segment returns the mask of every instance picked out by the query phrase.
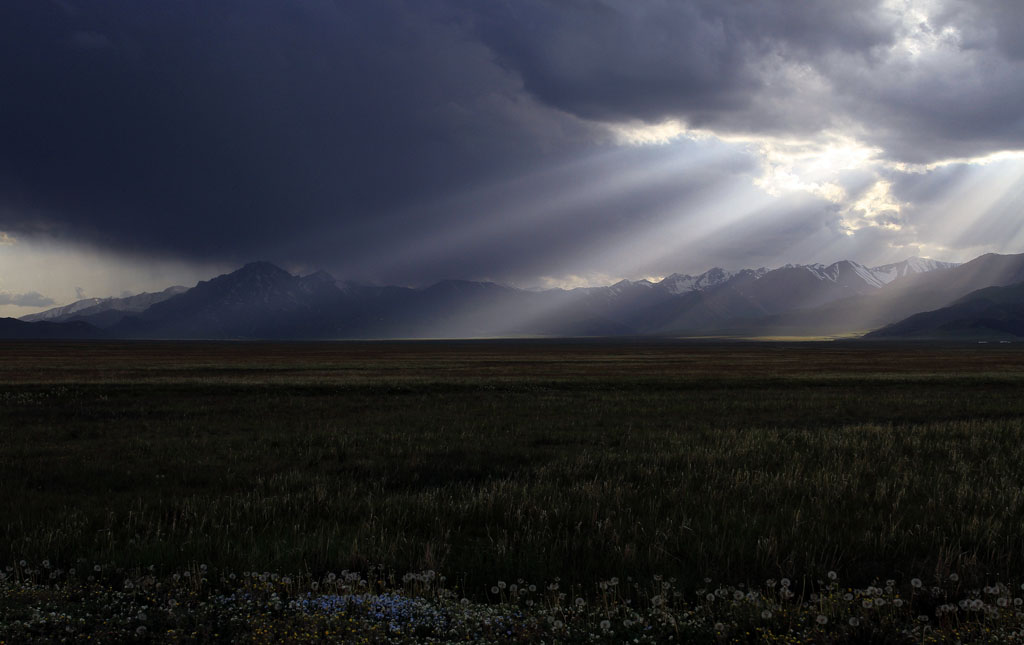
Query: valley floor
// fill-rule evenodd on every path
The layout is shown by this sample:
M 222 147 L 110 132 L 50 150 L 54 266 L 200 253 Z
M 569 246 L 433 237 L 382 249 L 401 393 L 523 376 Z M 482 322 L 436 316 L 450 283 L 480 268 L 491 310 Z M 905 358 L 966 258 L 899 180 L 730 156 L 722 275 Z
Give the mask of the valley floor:
M 158 605 L 183 583 L 169 577 L 207 565 L 217 594 L 230 593 L 227 573 L 277 572 L 301 583 L 243 592 L 267 606 L 288 605 L 326 584 L 329 572 L 377 573 L 363 592 L 425 595 L 410 574 L 446 576 L 445 593 L 483 611 L 500 606 L 554 630 L 553 615 L 567 630 L 579 597 L 582 634 L 612 641 L 603 620 L 630 621 L 627 607 L 652 621 L 671 606 L 674 629 L 696 615 L 709 641 L 739 639 L 750 629 L 808 635 L 808 642 L 845 642 L 868 629 L 922 640 L 928 631 L 999 624 L 1003 636 L 1022 627 L 1014 605 L 1024 573 L 1024 344 L 800 343 L 521 340 L 517 341 L 309 343 L 6 342 L 0 348 L 0 565 L 9 567 L 0 590 L 0 639 L 16 642 L 34 607 L 88 596 L 90 585 L 165 584 L 147 592 Z M 723 613 L 699 613 L 718 589 L 748 598 Z M 892 619 L 865 612 L 877 589 L 881 598 L 907 605 Z M 420 638 L 382 628 L 382 641 Z M 790 578 L 794 597 L 779 596 L 781 578 Z M 499 583 L 542 590 L 512 595 Z M 552 632 L 543 638 L 577 640 L 570 632 Z M 436 582 L 428 595 L 444 604 Z M 537 609 L 566 606 L 541 617 Z M 830 592 L 829 571 L 841 581 Z M 81 574 L 99 566 L 93 581 Z M 620 582 L 611 599 L 607 583 Z

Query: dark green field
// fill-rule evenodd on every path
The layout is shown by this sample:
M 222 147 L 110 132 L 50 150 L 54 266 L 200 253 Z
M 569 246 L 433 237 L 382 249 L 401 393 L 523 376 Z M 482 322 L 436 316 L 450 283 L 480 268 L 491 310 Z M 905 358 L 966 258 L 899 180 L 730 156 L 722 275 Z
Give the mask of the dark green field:
M 690 589 L 708 577 L 734 584 L 784 576 L 799 579 L 835 570 L 852 585 L 888 578 L 944 579 L 953 571 L 966 581 L 1020 580 L 1024 572 L 1024 345 L 908 345 L 851 343 L 483 342 L 456 343 L 4 343 L 0 353 L 0 563 L 44 559 L 66 568 L 81 560 L 126 568 L 154 565 L 165 572 L 201 563 L 227 568 L 319 573 L 382 564 L 397 572 L 434 569 L 459 582 L 463 594 L 481 599 L 498 579 L 588 585 L 611 576 L 673 576 Z

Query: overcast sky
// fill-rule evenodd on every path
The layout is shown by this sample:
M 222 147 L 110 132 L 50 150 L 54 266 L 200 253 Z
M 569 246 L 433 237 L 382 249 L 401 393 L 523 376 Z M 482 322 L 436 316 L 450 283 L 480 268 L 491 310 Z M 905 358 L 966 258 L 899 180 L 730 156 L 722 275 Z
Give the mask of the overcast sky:
M 0 315 L 22 315 L 84 296 L 107 296 L 193 283 L 260 258 L 299 273 L 323 268 L 339 278 L 418 286 L 445 278 L 486 279 L 526 287 L 589 284 L 686 272 L 853 259 L 871 266 L 916 255 L 963 261 L 985 252 L 1024 253 L 1024 153 L 1024 5 L 1016 0 L 757 0 L 406 0 L 3 0 L 0 17 Z

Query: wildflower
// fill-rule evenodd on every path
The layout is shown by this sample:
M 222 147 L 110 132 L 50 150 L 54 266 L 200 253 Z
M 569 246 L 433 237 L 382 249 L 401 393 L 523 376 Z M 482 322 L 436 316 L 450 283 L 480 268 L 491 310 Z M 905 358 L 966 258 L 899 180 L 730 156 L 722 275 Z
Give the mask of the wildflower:
M 491 589 L 491 593 L 494 594 L 498 594 L 499 592 L 499 588 L 496 586 L 492 586 Z
M 846 601 L 852 601 L 854 597 L 852 593 L 847 592 L 843 595 L 843 599 Z
M 721 622 L 716 622 L 714 626 L 715 631 L 716 631 L 720 632 L 725 630 L 725 624 Z
M 715 599 L 716 598 L 714 594 L 710 593 L 709 592 L 706 596 L 706 598 L 709 602 L 713 602 Z
M 1008 599 L 1004 597 L 1001 597 L 996 600 L 998 606 L 1003 608 L 1007 607 L 1009 603 Z
M 45 558 L 42 562 L 42 566 L 47 569 L 49 569 L 51 565 L 49 560 Z
M 899 608 L 903 606 L 903 600 L 899 598 L 895 598 L 892 602 L 895 607 Z
M 734 600 L 739 601 L 743 600 L 744 596 L 743 592 L 738 590 L 733 592 L 733 596 Z
M 555 620 L 554 623 L 554 627 L 557 629 L 561 629 L 564 625 L 563 621 L 559 620 Z
M 862 600 L 862 607 L 869 609 L 873 607 L 874 605 L 873 601 L 870 599 L 866 598 Z
M 850 617 L 848 621 L 849 625 L 852 627 L 858 627 L 860 623 L 859 619 L 856 617 Z
M 503 581 L 499 580 L 497 584 L 498 588 L 504 590 L 507 586 L 507 584 Z
M 836 572 L 834 571 L 829 571 L 827 574 L 828 579 L 834 581 L 836 580 L 838 576 Z
M 918 616 L 918 621 L 924 623 L 928 622 L 930 618 L 926 615 L 923 615 L 923 614 Z
M 651 598 L 651 602 L 653 606 L 657 607 L 662 605 L 664 601 L 664 600 L 661 595 L 656 595 Z
M 912 587 L 917 588 L 921 588 L 923 583 L 922 583 L 921 579 L 917 578 L 913 578 L 912 580 L 911 578 L 911 583 Z
M 94 565 L 93 569 L 95 572 L 99 572 L 101 571 L 101 567 L 99 564 L 95 564 L 97 565 Z
M 958 582 L 959 578 L 958 574 L 954 572 L 949 575 L 949 580 L 952 582 Z
M 28 564 L 26 560 L 23 559 L 19 561 L 19 565 L 20 567 L 25 568 L 27 565 Z
M 611 627 L 611 623 L 609 620 L 605 619 L 600 622 L 600 626 L 603 631 L 607 632 Z
M 816 622 L 820 625 L 824 625 L 828 623 L 828 618 L 824 615 L 819 614 L 816 618 Z
M 575 602 L 576 606 L 581 608 L 585 606 L 586 602 L 585 601 L 582 597 L 576 597 Z
M 620 580 L 616 577 L 612 577 L 609 582 L 612 586 L 618 585 L 619 581 Z
M 880 598 L 875 598 L 874 603 L 875 607 L 881 607 L 885 605 L 886 604 L 886 600 L 882 598 L 878 597 Z
M 535 592 L 537 588 L 536 589 L 536 585 L 532 584 L 530 584 L 528 588 L 530 592 Z
M 761 617 L 766 620 L 770 619 L 772 617 L 772 613 L 771 611 L 766 609 L 761 612 Z
M 893 579 L 888 579 L 886 582 L 886 587 L 894 587 L 896 583 L 897 582 Z
M 790 579 L 786 578 L 782 578 L 780 581 L 780 586 L 787 588 L 789 587 L 791 583 Z

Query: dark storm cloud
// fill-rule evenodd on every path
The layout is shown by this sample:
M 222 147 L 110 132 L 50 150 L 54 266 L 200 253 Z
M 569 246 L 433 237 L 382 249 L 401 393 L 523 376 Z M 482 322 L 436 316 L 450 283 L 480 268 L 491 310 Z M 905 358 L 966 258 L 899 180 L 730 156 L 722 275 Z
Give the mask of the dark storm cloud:
M 56 304 L 54 300 L 36 292 L 32 292 L 20 294 L 0 292 L 0 305 L 9 305 L 23 307 L 39 307 L 50 306 Z
M 767 86 L 772 69 L 783 57 L 810 60 L 829 52 L 863 52 L 892 39 L 892 17 L 876 12 L 877 2 L 850 3 L 843 0 L 797 3 L 784 0 L 744 3 L 703 0 L 688 2 L 614 0 L 598 1 L 523 0 L 519 2 L 483 3 L 479 23 L 482 39 L 498 53 L 499 61 L 522 76 L 525 88 L 546 102 L 585 117 L 606 120 L 637 119 L 653 121 L 680 116 L 696 127 L 734 123 L 746 130 L 778 128 L 784 120 L 793 129 L 799 124 L 783 111 L 764 110 L 765 105 L 755 105 L 760 97 L 776 90 Z
M 165 0 L 88 3 L 17 0 L 0 7 L 0 75 L 7 81 L 0 102 L 2 228 L 17 231 L 46 231 L 128 248 L 244 258 L 309 231 L 329 228 L 341 254 L 365 247 L 367 240 L 353 239 L 373 214 L 438 195 L 535 160 L 569 152 L 584 129 L 557 115 L 537 115 L 538 108 L 515 94 L 515 84 L 491 62 L 486 48 L 465 38 L 453 15 L 391 0 L 367 3 Z M 553 133 L 558 150 L 546 150 Z
M 656 175 L 669 157 L 705 154 L 704 143 L 612 152 L 607 123 L 675 119 L 720 133 L 811 137 L 824 130 L 848 132 L 883 149 L 883 157 L 920 162 L 1024 146 L 1023 10 L 1013 2 L 948 2 L 931 13 L 926 30 L 950 42 L 913 60 L 897 46 L 907 35 L 906 17 L 878 2 L 551 0 L 494 1 L 188 0 L 7 0 L 0 9 L 0 229 L 26 239 L 42 235 L 142 253 L 231 262 L 259 258 L 306 264 L 398 282 L 420 282 L 443 277 L 525 278 L 652 226 L 734 180 L 756 175 L 754 153 L 740 150 L 675 175 Z M 837 218 L 828 210 L 770 234 L 778 248 Z M 623 174 L 650 167 L 655 174 L 601 200 L 583 199 Z M 538 195 L 565 200 L 568 193 L 576 202 L 548 211 Z M 849 176 L 850 193 L 867 189 L 865 177 Z M 751 236 L 728 247 L 750 249 L 757 241 Z M 959 36 L 942 36 L 953 25 Z

